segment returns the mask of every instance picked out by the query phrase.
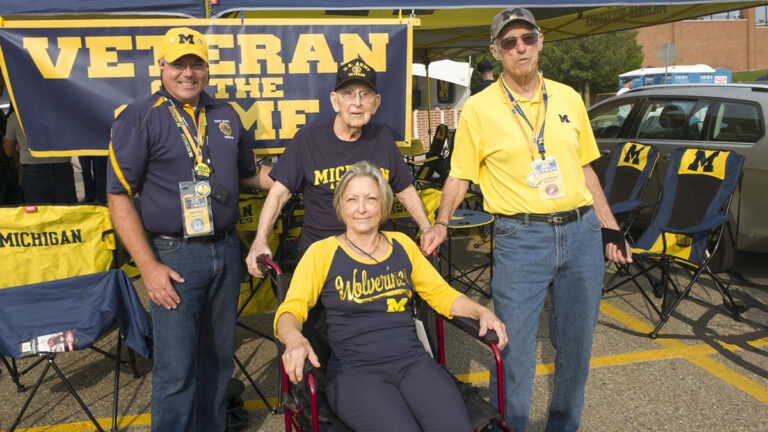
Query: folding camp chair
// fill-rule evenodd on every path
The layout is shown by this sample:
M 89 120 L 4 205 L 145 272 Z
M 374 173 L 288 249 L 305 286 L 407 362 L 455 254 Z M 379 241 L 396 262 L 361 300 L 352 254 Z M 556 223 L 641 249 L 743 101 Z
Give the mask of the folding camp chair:
M 651 223 L 632 248 L 636 260 L 632 267 L 638 270 L 622 281 L 606 289 L 609 290 L 631 281 L 638 289 L 661 319 L 649 336 L 654 339 L 683 299 L 687 296 L 701 275 L 707 272 L 723 299 L 724 306 L 736 320 L 740 320 L 743 307 L 736 305 L 728 289 L 728 285 L 715 275 L 709 265 L 716 254 L 723 238 L 724 229 L 729 219 L 729 211 L 735 189 L 741 178 L 744 157 L 732 151 L 690 148 L 681 148 L 674 151 L 671 155 L 662 185 L 662 197 L 660 205 Z M 692 276 L 682 290 L 670 275 L 674 264 L 690 271 Z M 639 276 L 644 276 L 662 298 L 660 308 L 655 305 L 638 281 Z M 653 269 L 659 269 L 660 276 L 657 280 L 649 275 Z
M 64 352 L 91 348 L 115 361 L 115 377 L 112 430 L 117 430 L 117 407 L 122 337 L 129 347 L 146 357 L 151 355 L 151 326 L 149 317 L 141 304 L 129 279 L 122 270 L 107 270 L 113 262 L 114 236 L 107 209 L 101 206 L 77 205 L 73 206 L 31 206 L 0 209 L 0 241 L 3 245 L 0 269 L 5 276 L 0 286 L 0 354 L 15 359 L 30 356 L 39 356 L 38 361 L 20 373 L 12 367 L 17 378 L 44 361 L 45 366 L 10 429 L 15 430 L 51 367 L 97 429 L 101 431 L 101 427 L 56 362 L 56 357 Z M 114 356 L 92 346 L 94 341 L 111 330 L 117 324 L 117 352 Z
M 614 149 L 605 173 L 604 192 L 611 209 L 620 227 L 630 242 L 634 242 L 631 232 L 632 227 L 638 218 L 641 210 L 650 205 L 654 205 L 656 201 L 644 204 L 643 197 L 647 182 L 652 174 L 659 156 L 658 150 L 654 146 L 629 142 L 618 144 Z M 606 284 L 606 288 L 611 286 L 615 278 L 627 274 L 627 266 L 614 263 L 617 270 Z M 604 294 L 609 291 L 604 290 Z
M 654 146 L 628 142 L 617 145 L 613 151 L 612 156 L 605 173 L 604 192 L 612 212 L 625 232 L 629 230 L 643 205 L 643 193 L 659 157 L 659 152 Z
M 436 127 L 435 134 L 429 149 L 424 159 L 408 163 L 415 177 L 417 187 L 440 187 L 444 182 L 449 170 L 448 168 L 450 161 L 449 129 L 445 124 L 441 124 Z
M 317 370 L 307 361 L 304 368 L 305 379 L 297 385 L 291 385 L 281 363 L 281 378 L 285 400 L 284 414 L 286 432 L 296 431 L 309 432 L 327 431 L 344 432 L 352 431 L 331 411 L 325 396 L 325 373 L 323 368 Z M 496 345 L 498 339 L 495 331 L 490 331 L 482 338 L 478 336 L 480 322 L 467 318 L 455 317 L 448 321 L 465 333 L 487 345 L 494 355 L 495 373 L 491 376 L 496 380 L 498 387 L 498 409 L 480 397 L 476 389 L 471 385 L 456 381 L 466 405 L 475 431 L 493 430 L 493 425 L 505 432 L 511 432 L 505 421 L 504 383 L 500 352 Z M 424 323 L 425 331 L 422 341 L 435 359 L 444 367 L 446 363 L 443 323 L 447 318 L 442 318 L 415 294 L 415 306 L 414 318 Z M 324 338 L 318 337 L 316 329 L 325 325 L 309 325 L 310 317 L 301 330 L 310 342 L 322 365 L 326 365 L 331 353 Z M 278 292 L 279 300 L 284 299 L 289 283 L 284 283 Z M 273 272 L 280 272 L 279 267 L 273 262 L 266 259 L 265 263 Z M 429 258 L 435 266 L 437 256 L 433 255 Z

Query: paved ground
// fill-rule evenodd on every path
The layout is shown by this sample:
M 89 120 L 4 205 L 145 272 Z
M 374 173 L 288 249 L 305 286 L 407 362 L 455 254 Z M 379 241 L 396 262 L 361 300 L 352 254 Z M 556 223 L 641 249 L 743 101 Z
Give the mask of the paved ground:
M 721 299 L 708 280 L 697 285 L 689 298 L 683 302 L 658 339 L 653 341 L 646 336 L 654 321 L 652 313 L 635 289 L 621 288 L 604 297 L 596 333 L 582 426 L 582 431 L 768 431 L 768 276 L 767 255 L 741 254 L 737 270 L 749 281 L 735 280 L 732 290 L 737 300 L 748 308 L 741 323 L 724 314 Z M 93 427 L 56 377 L 49 373 L 18 430 L 30 431 L 89 431 Z M 109 362 L 96 353 L 82 352 L 59 357 L 62 369 L 67 370 L 76 389 L 106 427 L 110 421 L 113 376 Z M 140 377 L 134 379 L 128 371 L 121 374 L 119 411 L 121 431 L 149 431 L 151 362 L 139 358 Z M 490 359 L 484 347 L 448 328 L 448 367 L 464 380 L 476 383 L 486 393 Z M 277 393 L 277 373 L 276 350 L 271 343 L 241 331 L 238 355 L 272 403 Z M 542 318 L 539 331 L 538 364 L 529 431 L 543 431 L 552 382 L 553 350 L 547 341 L 547 320 Z M 283 417 L 268 413 L 251 388 L 244 393 L 250 424 L 246 431 L 278 431 L 283 429 Z M 27 393 L 16 393 L 4 369 L 0 378 L 0 431 L 8 430 Z M 462 263 L 479 262 L 487 250 L 472 248 L 473 239 L 465 238 L 456 244 Z M 271 315 L 248 317 L 249 324 L 269 332 Z M 31 387 L 39 374 L 39 368 L 21 379 Z M 101 342 L 104 347 L 114 350 L 114 340 L 110 337 Z

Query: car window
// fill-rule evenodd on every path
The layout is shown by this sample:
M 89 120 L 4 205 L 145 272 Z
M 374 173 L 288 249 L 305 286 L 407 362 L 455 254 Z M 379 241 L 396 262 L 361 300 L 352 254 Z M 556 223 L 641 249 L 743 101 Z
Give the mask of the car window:
M 708 104 L 703 102 L 680 100 L 658 100 L 650 99 L 642 112 L 640 125 L 634 138 L 678 140 L 693 140 L 701 137 Z
M 758 140 L 761 135 L 761 131 L 758 111 L 756 106 L 751 104 L 735 102 L 722 102 L 719 106 L 714 120 L 713 137 L 713 141 L 746 142 L 754 142 Z
M 635 99 L 623 101 L 620 103 L 607 105 L 596 111 L 590 112 L 590 120 L 593 131 L 596 138 L 614 138 L 618 137 L 622 126 L 626 120 L 636 101 Z

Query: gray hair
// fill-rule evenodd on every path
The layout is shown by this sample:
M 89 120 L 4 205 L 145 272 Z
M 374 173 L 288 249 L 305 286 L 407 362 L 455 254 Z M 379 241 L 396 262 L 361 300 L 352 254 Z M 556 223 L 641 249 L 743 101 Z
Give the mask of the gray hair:
M 349 167 L 336 188 L 333 199 L 333 205 L 337 216 L 340 221 L 347 224 L 343 214 L 342 196 L 346 188 L 351 180 L 357 177 L 368 177 L 374 179 L 378 185 L 381 199 L 380 202 L 380 218 L 379 225 L 383 224 L 387 219 L 391 211 L 394 199 L 393 191 L 384 176 L 380 168 L 373 164 L 367 161 L 360 161 Z

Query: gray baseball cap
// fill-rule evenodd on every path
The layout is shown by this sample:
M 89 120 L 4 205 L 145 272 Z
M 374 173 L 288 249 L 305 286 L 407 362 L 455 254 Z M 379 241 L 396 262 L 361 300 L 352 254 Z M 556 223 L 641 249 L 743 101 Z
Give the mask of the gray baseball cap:
M 492 42 L 495 39 L 506 25 L 514 21 L 523 21 L 528 23 L 534 27 L 538 32 L 540 29 L 536 23 L 534 16 L 528 9 L 516 7 L 512 7 L 501 12 L 494 17 L 490 29 L 490 38 Z

